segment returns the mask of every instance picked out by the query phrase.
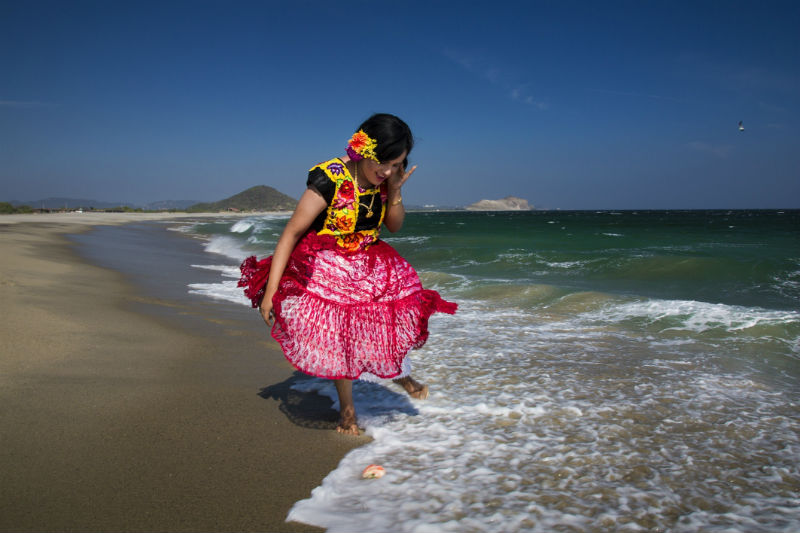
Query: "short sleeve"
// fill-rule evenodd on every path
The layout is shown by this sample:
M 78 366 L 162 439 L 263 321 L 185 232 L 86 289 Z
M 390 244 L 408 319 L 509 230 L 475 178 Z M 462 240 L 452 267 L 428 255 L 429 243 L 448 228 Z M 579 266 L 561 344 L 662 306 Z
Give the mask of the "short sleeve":
M 329 205 L 333 199 L 335 191 L 335 183 L 327 175 L 322 168 L 318 166 L 311 169 L 308 174 L 307 186 L 320 194 L 325 200 Z

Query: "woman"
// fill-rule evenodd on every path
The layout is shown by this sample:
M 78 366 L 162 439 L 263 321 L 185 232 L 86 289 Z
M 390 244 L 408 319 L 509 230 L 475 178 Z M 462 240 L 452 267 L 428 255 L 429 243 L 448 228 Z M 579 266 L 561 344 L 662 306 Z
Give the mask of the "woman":
M 413 147 L 413 136 L 405 122 L 392 114 L 375 114 L 362 124 L 348 142 L 346 156 L 321 163 L 309 171 L 307 187 L 280 238 L 273 256 L 257 263 L 254 256 L 243 261 L 240 284 L 260 312 L 291 363 L 303 373 L 335 380 L 340 406 L 340 421 L 336 431 L 359 435 L 352 395 L 352 380 L 362 377 L 394 378 L 412 397 L 425 398 L 428 388 L 410 378 L 406 356 L 410 349 L 421 347 L 428 338 L 427 319 L 435 312 L 455 313 L 457 306 L 442 299 L 435 291 L 423 289 L 415 271 L 393 248 L 378 238 L 381 223 L 391 232 L 401 229 L 405 215 L 401 190 L 416 168 L 406 169 L 408 155 Z

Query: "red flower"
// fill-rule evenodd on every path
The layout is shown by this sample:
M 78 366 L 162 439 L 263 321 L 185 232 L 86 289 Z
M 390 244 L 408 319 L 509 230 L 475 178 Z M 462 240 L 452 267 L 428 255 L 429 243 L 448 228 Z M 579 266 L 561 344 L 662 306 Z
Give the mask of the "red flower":
M 345 181 L 340 185 L 338 192 L 338 196 L 347 199 L 354 199 L 354 187 L 352 181 Z
M 355 193 L 353 185 L 351 181 L 346 181 L 341 184 L 338 190 L 333 206 L 335 209 L 348 208 L 353 208 L 355 197 Z

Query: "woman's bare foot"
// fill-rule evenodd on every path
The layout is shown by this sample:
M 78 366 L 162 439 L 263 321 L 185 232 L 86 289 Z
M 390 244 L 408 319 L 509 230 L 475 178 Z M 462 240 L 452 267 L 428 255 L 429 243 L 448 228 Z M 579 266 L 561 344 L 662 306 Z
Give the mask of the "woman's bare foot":
M 419 383 L 410 376 L 405 376 L 405 377 L 394 379 L 393 381 L 404 388 L 410 397 L 422 400 L 427 399 L 429 391 L 429 389 L 427 385 Z
M 358 427 L 355 423 L 348 426 L 344 422 L 340 422 L 336 429 L 338 433 L 347 435 L 360 436 L 360 431 Z
M 356 413 L 352 395 L 352 381 L 344 379 L 335 380 L 335 384 L 339 398 L 340 404 L 340 420 L 337 429 L 338 433 L 357 436 L 361 434 L 357 424 Z
M 339 423 L 336 429 L 338 433 L 357 436 L 360 435 L 360 431 L 358 427 L 355 415 L 355 409 L 346 409 L 342 411 Z

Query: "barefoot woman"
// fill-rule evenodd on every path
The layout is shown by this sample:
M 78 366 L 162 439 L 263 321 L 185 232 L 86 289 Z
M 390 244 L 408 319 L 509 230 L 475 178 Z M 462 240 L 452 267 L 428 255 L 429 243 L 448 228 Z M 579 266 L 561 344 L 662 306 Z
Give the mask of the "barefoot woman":
M 345 156 L 320 163 L 310 170 L 305 191 L 279 239 L 273 256 L 258 262 L 252 256 L 243 262 L 240 284 L 272 330 L 272 335 L 280 344 L 288 360 L 299 370 L 310 375 L 334 380 L 339 398 L 341 419 L 337 431 L 359 435 L 352 393 L 352 380 L 365 375 L 395 379 L 412 397 L 427 397 L 427 387 L 413 380 L 406 357 L 409 350 L 423 346 L 428 336 L 428 318 L 435 312 L 455 313 L 456 304 L 444 301 L 436 291 L 423 289 L 415 271 L 393 248 L 378 238 L 382 223 L 391 233 L 399 230 L 406 218 L 401 189 L 417 167 L 406 170 L 407 157 L 413 146 L 413 137 L 406 123 L 393 115 L 377 114 L 365 121 L 348 142 Z

